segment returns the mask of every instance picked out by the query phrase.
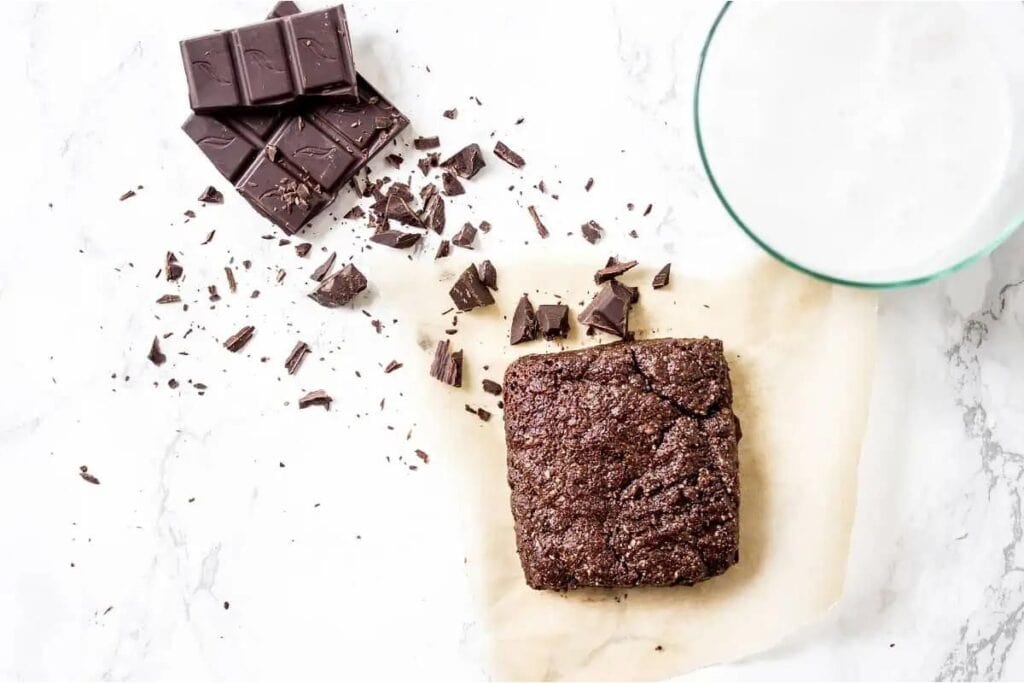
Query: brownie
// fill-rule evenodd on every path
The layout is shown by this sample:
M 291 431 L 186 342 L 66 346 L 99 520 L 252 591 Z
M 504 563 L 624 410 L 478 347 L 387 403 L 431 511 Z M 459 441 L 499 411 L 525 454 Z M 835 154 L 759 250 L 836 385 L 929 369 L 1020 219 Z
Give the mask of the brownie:
M 737 446 L 741 435 L 739 423 L 731 408 L 732 392 L 722 341 L 705 338 L 622 342 L 568 352 L 523 356 L 509 365 L 504 381 L 508 475 L 518 551 L 528 585 L 537 589 L 689 585 L 719 575 L 738 561 L 739 478 Z

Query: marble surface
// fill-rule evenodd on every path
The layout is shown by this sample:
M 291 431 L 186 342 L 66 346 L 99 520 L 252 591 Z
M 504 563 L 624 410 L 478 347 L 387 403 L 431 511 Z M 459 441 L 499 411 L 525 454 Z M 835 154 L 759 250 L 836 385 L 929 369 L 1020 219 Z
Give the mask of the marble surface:
M 397 268 L 396 255 L 359 251 L 364 236 L 343 222 L 318 221 L 304 236 L 316 246 L 306 261 L 261 235 L 275 232 L 232 193 L 224 206 L 199 207 L 194 197 L 210 182 L 225 186 L 178 128 L 187 111 L 176 40 L 189 34 L 250 21 L 267 8 L 250 2 L 18 4 L 9 9 L 10 36 L 0 48 L 0 69 L 18 107 L 6 113 L 6 231 L 0 255 L 0 515 L 0 679 L 483 678 L 460 533 L 458 492 L 449 489 L 443 452 L 424 467 L 412 455 L 419 414 L 404 391 L 428 363 L 421 327 L 394 308 L 415 293 L 423 308 L 446 308 L 443 283 L 388 279 L 360 303 L 385 325 L 381 335 L 357 311 L 323 311 L 306 301 L 307 275 L 329 249 L 372 269 Z M 717 7 L 710 4 L 632 7 L 601 2 L 580 6 L 507 4 L 353 3 L 348 6 L 360 69 L 412 118 L 411 136 L 440 134 L 447 149 L 495 134 L 529 159 L 524 175 L 496 165 L 474 185 L 473 208 L 453 209 L 450 222 L 488 218 L 496 227 L 473 256 L 515 260 L 540 249 L 522 207 L 536 202 L 555 233 L 543 247 L 546 257 L 598 260 L 617 251 L 696 274 L 715 272 L 758 255 L 724 215 L 700 167 L 692 134 L 690 95 L 699 46 Z M 1024 524 L 1019 487 L 1024 467 L 1024 232 L 979 264 L 940 283 L 880 295 L 878 364 L 868 436 L 864 447 L 847 594 L 827 618 L 762 655 L 690 674 L 696 680 L 747 678 L 1024 678 L 1024 648 L 1016 642 L 1024 615 Z M 159 294 L 179 290 L 154 277 L 168 248 L 178 252 L 188 274 L 180 289 L 191 310 L 153 305 Z M 301 392 L 323 387 L 337 398 L 332 412 L 295 410 Z M 298 337 L 315 347 L 302 370 L 290 378 L 279 363 Z M 219 343 L 246 321 L 258 326 L 257 336 L 241 354 L 228 354 Z M 565 234 L 591 217 L 609 229 L 599 249 Z M 444 281 L 470 258 L 458 253 L 449 266 L 429 271 L 430 254 L 420 254 L 412 271 Z M 167 364 L 156 369 L 145 358 L 152 337 L 166 333 Z M 241 287 L 228 294 L 222 270 L 233 259 Z M 212 307 L 204 290 L 216 282 L 224 298 Z M 93 487 L 78 477 L 83 464 L 102 481 Z M 387 376 L 380 368 L 394 357 L 407 366 Z M 543 177 L 557 201 L 530 187 Z M 655 206 L 646 219 L 625 203 Z M 439 117 L 450 106 L 460 110 L 457 122 Z M 120 203 L 117 197 L 140 184 L 137 196 Z

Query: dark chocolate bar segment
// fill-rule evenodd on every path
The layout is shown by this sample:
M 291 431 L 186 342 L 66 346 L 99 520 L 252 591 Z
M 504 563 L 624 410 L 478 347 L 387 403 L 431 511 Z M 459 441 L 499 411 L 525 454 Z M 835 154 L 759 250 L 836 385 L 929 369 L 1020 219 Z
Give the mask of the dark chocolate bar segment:
M 357 77 L 344 7 L 340 5 L 325 10 L 289 15 L 275 9 L 274 17 L 258 24 L 181 41 L 180 45 L 193 111 L 204 113 L 233 109 L 285 104 L 306 96 L 329 96 L 354 101 L 358 96 Z
M 332 201 L 337 192 L 408 125 L 408 120 L 370 84 L 358 78 L 359 100 L 353 103 L 331 100 L 305 101 L 288 111 L 230 113 L 216 116 L 197 114 L 190 117 L 182 127 L 219 171 L 230 180 L 254 207 L 289 234 L 297 231 Z

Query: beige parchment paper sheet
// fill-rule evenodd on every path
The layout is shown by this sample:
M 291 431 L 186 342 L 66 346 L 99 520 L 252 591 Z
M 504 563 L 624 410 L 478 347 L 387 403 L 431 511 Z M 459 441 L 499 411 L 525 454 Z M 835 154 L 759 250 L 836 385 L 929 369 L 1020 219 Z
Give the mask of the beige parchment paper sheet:
M 542 265 L 500 270 L 498 305 L 462 316 L 453 343 L 467 353 L 464 390 L 440 391 L 428 386 L 423 400 L 447 415 L 426 426 L 432 443 L 455 474 L 452 496 L 458 500 L 469 541 L 466 564 L 481 615 L 479 622 L 486 669 L 498 680 L 659 679 L 763 650 L 824 613 L 842 594 L 856 494 L 856 470 L 865 426 L 874 361 L 876 298 L 873 293 L 824 284 L 766 259 L 728 280 L 692 280 L 674 272 L 670 288 L 655 292 L 648 287 L 655 267 L 633 271 L 622 280 L 641 287 L 641 300 L 631 321 L 640 338 L 710 336 L 724 340 L 735 392 L 734 409 L 742 423 L 740 562 L 721 576 L 693 587 L 576 591 L 566 594 L 534 591 L 525 585 L 516 553 L 507 487 L 503 427 L 499 410 L 486 425 L 464 414 L 464 404 L 492 406 L 478 387 L 483 376 L 500 380 L 506 364 L 521 354 L 558 350 L 558 345 L 541 342 L 511 347 L 507 343 L 508 319 L 521 292 L 529 292 L 534 305 L 553 302 L 551 289 L 537 292 L 538 283 L 559 282 L 573 288 L 561 292 L 575 313 L 593 291 L 591 266 Z M 443 338 L 444 323 L 419 328 L 424 373 L 435 339 Z M 613 340 L 585 336 L 573 317 L 574 332 L 561 348 L 576 348 Z

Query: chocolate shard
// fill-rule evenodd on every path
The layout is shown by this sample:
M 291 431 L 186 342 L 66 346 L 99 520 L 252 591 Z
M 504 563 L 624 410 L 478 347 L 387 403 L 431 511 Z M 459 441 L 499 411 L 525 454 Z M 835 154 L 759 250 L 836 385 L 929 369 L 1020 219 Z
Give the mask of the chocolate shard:
M 496 269 L 490 260 L 485 260 L 479 264 L 477 268 L 480 279 L 489 289 L 497 291 L 497 274 Z
M 502 393 L 502 385 L 490 379 L 484 379 L 482 382 L 482 387 L 485 392 L 493 395 L 500 396 Z
M 308 295 L 320 305 L 331 308 L 339 307 L 349 303 L 358 294 L 366 289 L 368 283 L 364 275 L 353 264 L 347 264 L 341 269 L 324 279 L 318 288 Z
M 467 221 L 452 239 L 452 243 L 457 246 L 470 249 L 473 249 L 473 243 L 476 237 L 477 231 L 475 227 Z
M 293 375 L 297 372 L 305 357 L 311 350 L 310 346 L 303 341 L 299 341 L 292 350 L 285 361 L 284 365 L 289 375 Z
M 449 169 L 462 178 L 471 179 L 486 165 L 482 155 L 482 152 L 478 144 L 474 143 L 465 147 L 461 150 L 450 157 L 441 164 L 445 168 Z
M 303 257 L 307 256 L 310 252 L 312 248 L 312 244 L 307 242 L 302 243 L 298 244 L 294 247 L 296 253 L 299 257 Z
M 663 288 L 669 284 L 670 278 L 671 263 L 668 263 L 660 269 L 653 279 L 652 286 L 655 289 Z
M 226 349 L 232 352 L 236 352 L 242 349 L 251 339 L 256 328 L 251 325 L 246 325 L 228 338 L 223 345 Z
M 458 114 L 457 109 L 453 108 L 443 112 L 443 116 L 448 119 L 453 120 L 457 118 Z
M 464 194 L 465 190 L 460 181 L 451 172 L 446 172 L 442 174 L 442 185 L 444 194 L 448 196 L 455 196 Z
M 623 274 L 636 266 L 638 262 L 634 260 L 632 261 L 620 262 L 614 257 L 610 257 L 605 267 L 596 272 L 594 278 L 596 284 L 601 284 L 607 281 L 615 278 Z
M 433 196 L 437 194 L 438 191 L 436 186 L 432 183 L 428 183 L 422 187 L 419 192 L 421 200 L 425 203 Z
M 343 215 L 343 218 L 352 220 L 356 220 L 364 218 L 366 214 L 362 207 L 358 206 L 353 206 L 350 210 Z
M 310 279 L 317 282 L 321 282 L 329 274 L 333 267 L 336 259 L 336 252 L 331 252 L 327 259 L 319 266 L 314 271 L 311 275 Z
M 546 339 L 551 340 L 555 338 L 567 338 L 569 331 L 569 311 L 567 306 L 562 304 L 554 304 L 552 305 L 542 305 L 537 308 L 536 315 L 540 331 Z
M 449 352 L 450 344 L 448 340 L 438 342 L 430 370 L 430 376 L 452 387 L 461 387 L 462 375 L 462 351 Z
M 216 230 L 211 230 L 200 244 L 201 246 L 206 245 L 210 243 L 214 237 Z
M 166 360 L 166 356 L 162 352 L 160 346 L 158 337 L 154 337 L 147 357 L 154 365 L 159 366 L 163 364 Z
M 389 374 L 394 371 L 402 367 L 404 365 L 392 359 L 387 365 L 384 369 L 385 374 Z
M 175 294 L 165 294 L 158 298 L 156 301 L 157 304 L 164 304 L 179 303 L 181 300 L 180 296 Z
M 505 143 L 498 141 L 494 149 L 494 154 L 507 163 L 515 168 L 522 168 L 526 163 L 523 157 L 508 147 Z
M 394 220 L 404 225 L 421 228 L 423 227 L 423 223 L 412 206 L 412 194 L 405 191 L 390 191 L 387 196 L 377 201 L 371 208 L 388 220 Z
M 527 295 L 523 294 L 514 311 L 510 331 L 510 344 L 513 345 L 537 339 L 539 332 L 539 324 L 533 307 Z
M 425 207 L 422 217 L 422 225 L 438 234 L 442 234 L 446 224 L 445 204 L 443 198 L 439 195 L 435 194 L 431 194 L 425 203 Z
M 298 404 L 299 409 L 304 409 L 313 406 L 322 406 L 328 411 L 333 398 L 323 390 L 316 390 L 308 393 L 299 399 Z
M 393 248 L 400 249 L 410 248 L 420 240 L 422 234 L 416 233 L 409 233 L 397 230 L 387 229 L 376 233 L 370 237 L 370 240 L 376 243 Z
M 451 298 L 459 310 L 465 312 L 476 308 L 493 304 L 494 300 L 489 290 L 481 280 L 475 266 L 471 265 L 463 272 L 449 292 Z
M 549 234 L 548 230 L 541 220 L 535 207 L 531 205 L 528 207 L 528 211 L 533 220 L 537 231 L 541 238 L 547 238 Z
M 213 186 L 211 185 L 206 188 L 198 197 L 198 201 L 206 203 L 214 203 L 219 204 L 223 203 L 224 197 L 222 193 Z
M 415 149 L 420 150 L 428 150 L 440 147 L 440 139 L 436 136 L 431 137 L 421 137 L 415 138 L 413 142 Z
M 435 260 L 447 257 L 450 253 L 450 242 L 447 240 L 442 240 L 438 246 L 438 248 L 435 254 Z
M 614 281 L 604 286 L 589 305 L 579 314 L 578 319 L 582 325 L 589 326 L 615 335 L 625 339 L 628 335 L 628 318 L 631 305 L 630 301 L 631 295 L 623 286 L 615 287 L 618 283 Z
M 603 228 L 592 219 L 581 226 L 581 232 L 584 238 L 585 239 L 592 244 L 597 242 L 603 237 Z
M 164 270 L 166 279 L 169 281 L 177 281 L 183 274 L 183 268 L 175 255 L 171 252 L 167 252 L 165 259 L 165 265 Z

